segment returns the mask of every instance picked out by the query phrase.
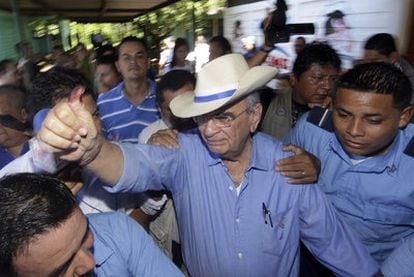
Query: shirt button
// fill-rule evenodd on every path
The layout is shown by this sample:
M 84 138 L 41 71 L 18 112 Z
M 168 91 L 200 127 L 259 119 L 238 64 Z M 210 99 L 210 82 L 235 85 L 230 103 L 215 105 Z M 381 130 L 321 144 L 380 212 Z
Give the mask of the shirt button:
M 229 190 L 232 191 L 233 191 L 234 188 L 231 186 L 229 186 Z
M 237 222 L 235 223 L 240 223 L 240 219 L 238 218 L 237 217 L 235 221 Z
M 241 259 L 243 258 L 243 253 L 239 252 L 241 253 L 238 253 L 238 258 Z

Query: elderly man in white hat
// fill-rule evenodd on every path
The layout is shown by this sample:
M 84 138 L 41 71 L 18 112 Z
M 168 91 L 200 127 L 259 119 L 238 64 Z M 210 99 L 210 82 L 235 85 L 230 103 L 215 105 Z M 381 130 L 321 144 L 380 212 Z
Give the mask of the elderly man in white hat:
M 299 244 L 300 240 L 328 267 L 338 275 L 347 276 L 373 276 L 378 270 L 378 266 L 355 236 L 337 215 L 334 209 L 315 185 L 296 186 L 288 184 L 286 179 L 273 169 L 275 161 L 286 156 L 280 142 L 266 135 L 255 132 L 261 117 L 262 108 L 258 95 L 252 92 L 270 80 L 276 73 L 275 68 L 264 66 L 249 68 L 242 56 L 237 54 L 229 54 L 210 62 L 199 73 L 195 91 L 177 96 L 169 106 L 177 117 L 192 118 L 198 125 L 198 132 L 179 135 L 181 148 L 169 149 L 158 146 L 111 143 L 97 133 L 90 115 L 74 96 L 70 102 L 57 105 L 48 115 L 38 136 L 43 150 L 56 153 L 63 160 L 78 161 L 113 186 L 107 189 L 113 192 L 136 192 L 151 189 L 169 189 L 175 202 L 184 260 L 191 276 L 297 276 L 299 272 Z

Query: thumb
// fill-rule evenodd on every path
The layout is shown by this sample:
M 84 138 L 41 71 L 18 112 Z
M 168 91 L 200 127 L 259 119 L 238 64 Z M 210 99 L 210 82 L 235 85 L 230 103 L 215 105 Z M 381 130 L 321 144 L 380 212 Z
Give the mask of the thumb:
M 77 110 L 81 108 L 82 106 L 82 95 L 84 94 L 85 90 L 85 86 L 81 85 L 78 85 L 72 90 L 69 96 L 69 102 L 72 109 Z
M 76 114 L 78 118 L 83 126 L 80 130 L 80 134 L 83 135 L 90 133 L 90 129 L 93 124 L 90 113 L 86 110 L 82 102 L 82 97 L 85 92 L 85 86 L 81 85 L 77 85 L 71 92 L 69 96 L 69 104 L 71 108 Z

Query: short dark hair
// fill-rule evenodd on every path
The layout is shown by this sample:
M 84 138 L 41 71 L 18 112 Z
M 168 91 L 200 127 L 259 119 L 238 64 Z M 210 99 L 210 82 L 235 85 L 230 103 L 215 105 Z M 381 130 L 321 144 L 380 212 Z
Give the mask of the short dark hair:
M 321 66 L 332 66 L 339 71 L 341 66 L 341 61 L 336 51 L 332 47 L 327 44 L 323 43 L 313 43 L 305 46 L 303 49 L 298 55 L 294 63 L 292 72 L 297 79 L 299 79 L 303 73 L 307 71 L 313 64 L 317 64 Z
M 14 276 L 13 259 L 25 250 L 28 245 L 36 236 L 58 227 L 66 220 L 70 217 L 78 206 L 74 197 L 70 190 L 58 179 L 38 174 L 26 173 L 19 173 L 21 174 L 10 175 L 0 179 L 0 217 L 2 222 L 0 225 L 0 272 L 6 276 Z
M 72 69 L 57 66 L 46 72 L 38 75 L 33 81 L 31 90 L 28 99 L 27 109 L 31 118 L 35 113 L 44 108 L 51 108 L 55 103 L 57 101 L 69 96 L 71 92 L 76 86 L 81 85 L 85 86 L 86 89 L 84 95 L 91 95 L 96 99 L 95 94 L 90 89 L 90 85 L 83 75 L 79 71 Z
M 11 64 L 15 64 L 15 62 L 11 59 L 4 59 L 0 61 L 0 73 L 1 75 L 5 73 L 6 73 L 8 65 Z
M 114 67 L 116 71 L 115 61 L 116 63 L 117 58 L 115 54 L 108 54 L 106 55 L 102 55 L 98 57 L 97 56 L 96 63 L 97 65 L 101 65 L 102 64 L 106 65 L 110 65 Z
M 0 86 L 0 96 L 2 97 L 6 97 L 8 100 L 8 104 L 12 106 L 14 109 L 19 110 L 25 108 L 26 102 L 26 92 L 24 88 L 16 85 L 9 84 L 5 84 Z
M 121 42 L 120 43 L 117 48 L 118 49 L 117 53 L 119 58 L 119 50 L 120 48 L 124 43 L 131 42 L 137 43 L 142 45 L 144 48 L 147 54 L 148 54 L 148 49 L 149 51 L 146 41 L 144 39 L 136 37 L 137 36 L 128 36 L 124 38 L 123 38 Z
M 306 45 L 306 39 L 302 36 L 298 36 L 300 37 L 296 37 L 296 40 L 302 40 Z
M 395 67 L 394 65 L 381 62 L 374 62 L 357 65 L 342 76 L 338 84 L 338 88 L 350 89 L 362 92 L 392 95 L 393 99 L 393 106 L 398 109 L 401 110 L 409 106 L 412 94 L 411 84 L 409 80 L 402 71 Z
M 209 40 L 209 44 L 213 43 L 217 43 L 221 49 L 222 49 L 224 54 L 227 54 L 232 52 L 232 48 L 230 42 L 224 37 L 220 35 L 218 35 L 213 37 Z
M 366 42 L 364 48 L 366 50 L 373 50 L 379 52 L 379 53 L 388 57 L 391 53 L 396 52 L 397 50 L 395 43 L 395 41 L 392 35 L 388 33 L 377 33 L 369 38 Z
M 185 70 L 172 70 L 164 75 L 157 84 L 156 89 L 156 101 L 159 106 L 164 102 L 164 92 L 167 90 L 175 91 L 187 84 L 191 84 L 195 87 L 196 80 L 195 76 L 191 73 Z

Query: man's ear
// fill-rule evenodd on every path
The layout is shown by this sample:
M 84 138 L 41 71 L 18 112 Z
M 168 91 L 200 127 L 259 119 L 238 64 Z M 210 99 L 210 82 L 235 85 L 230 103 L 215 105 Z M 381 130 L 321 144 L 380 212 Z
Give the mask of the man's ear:
M 399 53 L 396 51 L 392 52 L 388 57 L 388 58 L 392 64 L 396 63 L 398 61 L 399 57 Z
M 25 122 L 28 120 L 28 114 L 25 108 L 22 108 L 20 112 L 20 116 L 22 121 Z
M 414 106 L 411 105 L 407 107 L 401 112 L 400 117 L 399 124 L 399 128 L 403 128 L 407 126 L 410 123 L 411 119 L 414 114 Z
M 290 75 L 290 85 L 293 87 L 297 84 L 298 80 L 294 74 L 292 72 Z
M 120 70 L 118 61 L 115 61 L 115 65 L 117 70 L 120 75 L 121 73 L 121 71 Z
M 252 133 L 256 132 L 257 129 L 260 122 L 263 109 L 261 103 L 256 103 L 254 107 L 253 111 L 250 115 L 250 132 Z

